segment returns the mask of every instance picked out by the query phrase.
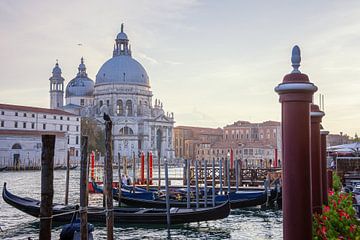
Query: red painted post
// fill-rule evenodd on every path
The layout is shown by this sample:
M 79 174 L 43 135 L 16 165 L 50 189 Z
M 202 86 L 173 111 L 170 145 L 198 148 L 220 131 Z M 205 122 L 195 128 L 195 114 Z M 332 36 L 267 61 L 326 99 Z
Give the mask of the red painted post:
M 95 154 L 93 150 L 91 153 L 91 179 L 94 180 L 95 180 Z
M 321 154 L 321 145 L 320 128 L 320 124 L 324 115 L 324 112 L 320 111 L 319 106 L 315 105 L 316 104 L 311 104 L 311 111 L 310 115 L 311 119 L 311 170 L 312 192 L 312 203 L 313 213 L 321 213 L 322 211 L 323 198 L 322 191 L 322 185 Z
M 277 148 L 275 148 L 274 151 L 274 163 L 273 164 L 274 168 L 277 168 L 278 160 L 278 155 Z
M 150 150 L 149 163 L 149 169 L 150 173 L 149 175 L 150 177 L 149 176 L 150 181 L 150 185 L 152 185 L 153 169 L 153 156 L 151 151 Z
M 140 169 L 141 175 L 141 184 L 144 184 L 145 180 L 144 169 L 145 168 L 144 161 L 144 152 L 141 152 L 141 171 Z
M 282 83 L 277 86 L 275 90 L 280 96 L 280 101 L 282 104 L 282 127 L 283 181 L 283 239 L 288 240 L 297 240 L 312 239 L 312 222 L 311 199 L 311 185 L 310 162 L 310 105 L 313 95 L 317 88 L 314 84 L 310 83 L 307 75 L 301 73 L 298 69 L 301 60 L 299 47 L 295 46 L 292 51 L 292 65 L 294 69 L 291 73 L 285 76 Z
M 234 161 L 233 154 L 233 150 L 231 147 L 230 154 L 230 169 L 233 169 L 234 167 Z
M 322 190 L 323 200 L 323 204 L 328 205 L 328 188 L 327 169 L 327 154 L 326 150 L 327 146 L 326 141 L 326 136 L 330 133 L 327 131 L 323 131 L 322 129 L 321 134 L 321 167 L 322 185 Z

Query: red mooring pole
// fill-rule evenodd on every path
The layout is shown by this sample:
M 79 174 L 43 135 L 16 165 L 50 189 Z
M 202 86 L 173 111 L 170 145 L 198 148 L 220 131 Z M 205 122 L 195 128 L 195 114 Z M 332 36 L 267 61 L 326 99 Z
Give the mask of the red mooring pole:
M 322 130 L 321 133 L 321 167 L 322 185 L 322 189 L 323 203 L 324 205 L 328 205 L 328 188 L 327 169 L 327 154 L 326 150 L 327 146 L 326 141 L 326 136 L 330 133 L 327 131 Z
M 95 154 L 93 150 L 91 153 L 91 179 L 95 181 Z
M 144 184 L 145 180 L 144 169 L 145 165 L 144 164 L 144 152 L 141 152 L 141 170 L 140 168 L 141 176 L 141 184 Z
M 234 167 L 234 157 L 233 150 L 231 147 L 230 152 L 230 169 L 233 169 Z
M 313 95 L 317 88 L 314 84 L 310 83 L 307 75 L 303 74 L 298 70 L 301 60 L 299 47 L 295 46 L 292 51 L 292 65 L 294 69 L 291 73 L 285 76 L 282 83 L 277 86 L 274 90 L 279 94 L 282 107 L 282 127 L 283 181 L 283 238 L 286 240 L 297 240 L 312 239 L 312 223 L 311 200 L 311 185 L 310 162 L 310 105 Z
M 322 177 L 321 172 L 322 174 L 321 165 L 321 145 L 320 128 L 320 124 L 324 115 L 324 112 L 320 111 L 319 106 L 311 103 L 311 110 L 310 114 L 311 120 L 311 169 L 312 191 L 312 207 L 313 213 L 321 213 L 322 211 L 323 198 L 322 197 Z
M 149 173 L 150 171 L 149 177 L 150 181 L 150 185 L 152 185 L 153 171 L 153 156 L 151 151 L 150 150 L 149 157 Z

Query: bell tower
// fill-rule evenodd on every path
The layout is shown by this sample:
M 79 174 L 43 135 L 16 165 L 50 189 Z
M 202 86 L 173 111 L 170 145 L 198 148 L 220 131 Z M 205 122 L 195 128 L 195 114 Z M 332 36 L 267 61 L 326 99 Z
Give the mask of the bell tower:
M 52 76 L 49 78 L 50 82 L 50 108 L 53 109 L 58 109 L 63 107 L 64 87 L 64 79 L 61 75 L 61 70 L 57 61 L 52 71 Z

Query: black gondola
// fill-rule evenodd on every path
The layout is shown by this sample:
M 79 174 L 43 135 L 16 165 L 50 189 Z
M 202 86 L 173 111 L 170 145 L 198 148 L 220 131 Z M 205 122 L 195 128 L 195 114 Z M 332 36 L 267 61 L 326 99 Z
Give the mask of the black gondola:
M 0 167 L 0 172 L 3 171 L 5 171 L 7 168 L 7 166 L 3 167 Z
M 254 196 L 241 196 L 241 193 L 237 193 L 233 192 L 229 195 L 231 209 L 243 208 L 248 207 L 252 207 L 265 204 L 268 200 L 266 190 Z M 133 197 L 121 196 L 121 202 L 129 206 L 151 208 L 166 208 L 166 203 L 164 199 L 157 199 L 151 200 Z M 180 208 L 186 208 L 187 204 L 186 199 L 180 200 L 170 200 L 170 206 Z M 215 205 L 220 205 L 227 201 L 228 198 L 226 194 L 221 196 L 216 196 L 215 201 Z M 207 206 L 211 206 L 213 200 L 209 198 L 207 202 Z M 190 207 L 196 207 L 196 202 L 192 201 L 190 203 Z M 199 202 L 199 206 L 202 207 L 206 204 L 203 200 Z M 118 201 L 118 195 L 113 195 L 113 198 Z
M 196 209 L 192 208 L 188 209 L 175 208 L 171 208 L 170 211 L 171 224 L 178 224 L 214 220 L 225 218 L 230 214 L 230 207 L 229 200 L 218 206 L 210 208 L 200 208 Z M 125 208 L 114 207 L 114 224 L 167 224 L 166 210 L 164 209 Z M 39 217 L 40 211 L 40 201 L 30 198 L 23 198 L 15 195 L 9 192 L 6 187 L 6 182 L 4 184 L 2 195 L 5 202 L 27 214 L 35 217 Z M 53 215 L 52 222 L 69 222 L 72 218 L 74 212 L 76 208 L 76 206 L 57 204 L 53 204 Z M 101 207 L 88 207 L 88 221 L 92 223 L 106 223 L 105 209 Z
M 56 165 L 58 166 L 54 166 L 54 170 L 65 170 L 68 168 L 64 165 Z M 70 166 L 70 168 L 68 169 L 72 170 L 77 168 L 77 165 L 73 165 L 75 166 Z

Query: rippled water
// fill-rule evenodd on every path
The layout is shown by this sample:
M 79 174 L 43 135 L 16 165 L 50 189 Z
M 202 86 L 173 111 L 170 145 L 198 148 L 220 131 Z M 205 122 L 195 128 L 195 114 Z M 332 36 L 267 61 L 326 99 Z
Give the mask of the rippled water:
M 253 209 L 239 210 L 232 211 L 228 218 L 221 220 L 197 223 L 178 225 L 171 228 L 170 233 L 163 226 L 128 225 L 114 228 L 114 236 L 118 239 L 247 239 L 282 239 L 282 215 L 281 211 L 272 209 L 262 210 L 258 208 Z M 38 239 L 39 223 L 37 219 L 25 214 L 5 203 L 1 197 L 0 204 L 0 239 L 28 239 L 29 236 L 34 239 Z M 1 192 L 3 187 L 3 182 L 7 182 L 8 189 L 16 195 L 33 197 L 40 200 L 40 171 L 28 171 L 26 172 L 0 172 Z M 66 171 L 60 170 L 54 172 L 54 202 L 63 203 L 64 201 L 65 177 Z M 70 186 L 69 203 L 79 203 L 79 170 L 72 170 L 70 177 Z M 104 225 L 95 225 L 94 239 L 106 239 L 106 229 Z M 91 194 L 89 198 L 90 205 L 100 205 L 101 201 L 101 195 L 97 195 Z M 52 231 L 52 239 L 59 239 L 61 226 L 55 224 Z

